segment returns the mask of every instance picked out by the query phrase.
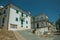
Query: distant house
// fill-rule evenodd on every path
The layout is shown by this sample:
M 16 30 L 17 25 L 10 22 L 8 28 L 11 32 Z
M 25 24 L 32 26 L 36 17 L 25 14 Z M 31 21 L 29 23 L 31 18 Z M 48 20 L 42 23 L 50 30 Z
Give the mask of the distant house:
M 41 34 L 48 33 L 50 31 L 48 30 L 53 31 L 52 28 L 54 28 L 54 26 L 49 20 L 47 15 L 43 13 L 37 16 L 33 17 L 32 18 L 32 23 L 31 21 L 32 25 L 31 24 L 32 28 L 36 30 L 36 32 L 35 30 L 36 34 L 40 35 Z
M 9 30 L 20 30 L 31 29 L 31 19 L 30 12 L 27 12 L 20 8 L 19 8 L 16 6 L 12 4 L 10 4 L 6 5 L 4 8 L 0 8 L 0 27 L 2 27 L 2 26 Z

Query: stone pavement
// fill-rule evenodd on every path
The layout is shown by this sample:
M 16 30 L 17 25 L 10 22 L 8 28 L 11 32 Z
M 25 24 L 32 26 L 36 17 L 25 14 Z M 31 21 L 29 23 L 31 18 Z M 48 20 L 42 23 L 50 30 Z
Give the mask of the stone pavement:
M 16 31 L 13 31 L 17 39 L 18 40 L 27 40 L 25 38 Z
M 51 36 L 47 37 L 44 37 L 38 36 L 30 32 L 32 31 L 28 30 L 21 30 L 23 31 L 18 31 L 19 34 L 23 36 L 26 40 L 53 40 L 53 36 L 49 37 Z
M 49 35 L 46 37 L 45 38 L 43 34 L 43 36 L 38 36 L 32 33 L 31 30 L 21 30 L 19 31 L 14 31 L 15 37 L 16 35 L 17 40 L 60 40 L 60 35 L 52 35 L 54 34 Z
M 60 40 L 60 35 L 54 35 L 54 39 L 52 40 Z

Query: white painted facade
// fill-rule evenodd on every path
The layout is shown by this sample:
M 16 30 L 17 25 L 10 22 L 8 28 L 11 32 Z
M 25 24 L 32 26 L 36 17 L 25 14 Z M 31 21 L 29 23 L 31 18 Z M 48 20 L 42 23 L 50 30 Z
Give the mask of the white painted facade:
M 32 26 L 33 28 L 42 27 L 47 27 L 48 25 L 47 26 L 48 16 L 45 14 L 40 14 L 39 16 L 35 16 L 34 19 L 32 16 Z
M 8 6 L 6 6 L 7 8 L 6 11 L 5 11 L 6 13 L 5 13 L 6 15 L 5 15 L 6 17 L 4 17 L 5 19 L 4 19 L 4 27 L 6 27 L 8 30 L 25 30 L 25 29 L 31 29 L 31 16 L 30 15 L 29 12 L 25 12 L 24 10 L 20 9 L 17 7 L 15 5 L 9 4 Z M 23 20 L 23 24 L 21 24 L 21 20 Z M 21 15 L 23 13 L 23 17 Z M 18 11 L 18 13 L 15 12 Z M 2 16 L 4 16 L 2 15 Z M 28 15 L 26 16 L 26 15 Z M 4 9 L 5 9 L 5 8 Z M 24 19 L 23 18 L 24 18 Z M 27 21 L 27 22 L 26 21 Z
M 34 32 L 38 35 L 45 34 L 43 33 L 48 33 L 50 29 L 51 32 L 52 30 L 52 29 L 54 26 L 49 20 L 47 15 L 45 14 L 40 14 L 40 15 L 33 17 L 32 18 L 32 25 L 31 25 L 33 29 L 37 30 Z
M 10 8 L 10 12 L 9 21 L 9 27 L 10 29 L 8 30 L 13 30 L 13 28 L 11 28 L 11 24 L 13 24 L 17 25 L 17 29 L 22 30 L 26 29 L 30 29 L 31 27 L 31 17 L 30 16 L 26 17 L 26 14 L 24 14 L 24 18 L 25 18 L 23 23 L 23 27 L 21 27 L 21 19 L 20 18 L 22 13 L 20 11 L 18 14 L 15 12 L 17 11 L 12 8 Z M 18 21 L 16 21 L 16 16 L 18 19 Z M 28 24 L 26 24 L 26 21 L 28 21 Z M 25 27 L 28 26 L 28 28 Z M 13 11 L 13 12 L 12 13 L 12 11 Z
M 39 36 L 40 35 L 42 35 L 46 32 L 48 32 L 48 27 L 43 28 L 37 29 L 35 33 Z

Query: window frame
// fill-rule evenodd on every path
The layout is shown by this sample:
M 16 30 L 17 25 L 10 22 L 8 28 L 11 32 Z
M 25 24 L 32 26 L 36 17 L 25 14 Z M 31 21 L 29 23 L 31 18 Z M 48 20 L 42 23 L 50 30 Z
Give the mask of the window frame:
M 24 15 L 23 11 L 21 14 L 22 18 Z
M 21 18 L 21 24 L 23 24 L 23 20 Z
M 17 9 L 16 11 L 17 15 L 19 12 Z
M 16 21 L 18 21 L 18 18 L 16 16 Z
M 28 21 L 26 21 L 26 24 L 28 24 Z

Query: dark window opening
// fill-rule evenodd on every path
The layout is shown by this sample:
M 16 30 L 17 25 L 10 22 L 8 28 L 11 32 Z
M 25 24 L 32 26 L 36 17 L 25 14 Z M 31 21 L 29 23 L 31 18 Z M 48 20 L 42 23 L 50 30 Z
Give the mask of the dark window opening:
M 28 24 L 28 21 L 26 21 L 26 24 Z
M 1 11 L 0 14 L 1 15 L 2 15 Z
M 17 15 L 19 11 L 17 9 L 16 11 Z
M 21 18 L 21 24 L 23 24 L 23 20 Z
M 3 24 L 5 19 L 6 18 L 3 18 Z
M 37 28 L 39 28 L 39 24 L 37 22 Z
M 2 22 L 2 26 L 4 26 L 4 22 L 5 18 L 3 18 Z
M 21 15 L 23 18 L 23 13 Z
M 28 28 L 28 26 L 25 27 Z
M 6 10 L 4 10 L 4 15 L 6 12 Z
M 16 21 L 18 21 L 18 18 L 16 18 Z
M 23 27 L 22 25 L 21 27 Z
M 28 17 L 28 15 L 25 16 Z

